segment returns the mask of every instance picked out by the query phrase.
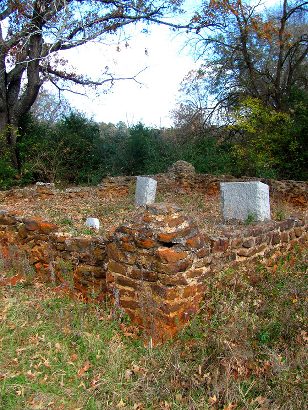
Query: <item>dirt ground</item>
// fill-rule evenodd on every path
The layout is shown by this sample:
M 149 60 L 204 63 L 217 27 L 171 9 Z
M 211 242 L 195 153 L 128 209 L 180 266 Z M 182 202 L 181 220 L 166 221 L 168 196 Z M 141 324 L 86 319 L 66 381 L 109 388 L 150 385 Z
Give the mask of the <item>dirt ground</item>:
M 96 234 L 103 236 L 107 235 L 109 231 L 140 211 L 134 207 L 134 185 L 125 196 L 121 191 L 106 192 L 99 187 L 74 187 L 64 190 L 57 190 L 51 195 L 38 195 L 35 186 L 30 186 L 26 188 L 0 192 L 0 208 L 6 210 L 15 212 L 24 217 L 36 216 L 59 225 L 59 230 L 76 235 L 89 235 L 94 233 L 85 226 L 86 217 L 93 217 L 98 218 L 100 222 L 100 229 Z M 227 227 L 222 218 L 219 194 L 210 195 L 196 192 L 186 192 L 166 190 L 158 190 L 155 202 L 165 202 L 174 203 L 181 207 L 185 214 L 193 218 L 197 223 L 200 229 L 210 235 L 218 235 Z M 306 209 L 295 206 L 279 198 L 271 196 L 271 216 L 273 220 L 283 220 L 289 217 L 303 218 L 308 213 Z M 239 223 L 233 228 L 240 228 Z

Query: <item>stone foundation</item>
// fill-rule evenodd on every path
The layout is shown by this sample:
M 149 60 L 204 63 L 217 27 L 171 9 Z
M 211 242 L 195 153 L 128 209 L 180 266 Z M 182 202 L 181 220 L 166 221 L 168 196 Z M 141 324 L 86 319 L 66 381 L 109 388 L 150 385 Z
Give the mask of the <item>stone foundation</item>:
M 209 245 L 205 243 L 204 238 L 194 223 L 188 218 L 183 216 L 178 208 L 174 205 L 156 204 L 147 207 L 145 212 L 130 222 L 117 228 L 108 245 L 108 261 L 107 284 L 119 308 L 123 308 L 135 322 L 142 326 L 155 343 L 170 338 L 184 326 L 198 310 L 204 291 L 204 279 L 209 267 L 204 258 L 209 256 Z
M 57 225 L 35 218 L 24 218 L 15 213 L 0 210 L 0 244 L 3 257 L 9 257 L 11 247 L 17 248 L 26 255 L 40 280 L 58 283 L 69 282 L 84 298 L 99 301 L 110 295 L 116 308 L 122 309 L 129 315 L 133 322 L 138 324 L 145 330 L 145 334 L 156 343 L 169 338 L 176 334 L 198 310 L 204 293 L 204 278 L 228 267 L 258 259 L 270 265 L 273 258 L 285 254 L 296 245 L 306 245 L 308 221 L 292 218 L 279 222 L 267 222 L 244 226 L 226 225 L 220 237 L 213 237 L 201 232 L 192 220 L 183 214 L 177 206 L 168 204 L 156 204 L 148 206 L 134 219 L 120 226 L 107 238 L 96 236 L 73 237 L 58 231 Z

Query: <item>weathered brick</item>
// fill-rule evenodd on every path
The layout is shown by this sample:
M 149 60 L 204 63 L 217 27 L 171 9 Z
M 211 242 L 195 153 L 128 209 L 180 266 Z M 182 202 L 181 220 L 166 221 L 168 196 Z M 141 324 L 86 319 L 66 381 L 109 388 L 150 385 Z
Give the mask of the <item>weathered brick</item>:
M 98 267 L 86 265 L 78 265 L 75 271 L 76 275 L 79 275 L 87 278 L 91 277 L 96 278 L 105 278 L 106 276 L 106 272 L 102 267 Z
M 230 239 L 224 238 L 219 238 L 215 239 L 212 239 L 211 245 L 211 249 L 213 253 L 224 252 L 227 250 L 230 244 Z
M 133 267 L 130 273 L 129 274 L 130 277 L 134 279 L 147 281 L 152 282 L 156 281 L 158 276 L 157 272 L 145 270 L 146 269 L 140 269 Z
M 158 248 L 156 252 L 158 257 L 162 262 L 167 263 L 174 263 L 184 259 L 187 257 L 188 253 L 174 248 Z
M 295 228 L 289 232 L 289 239 L 290 241 L 296 238 L 296 236 L 294 230 Z
M 192 264 L 191 262 L 187 260 L 181 260 L 183 261 L 179 261 L 176 263 L 169 263 L 165 264 L 158 261 L 155 265 L 155 270 L 157 270 L 157 272 L 163 273 L 168 275 L 179 272 L 184 272 L 193 265 Z
M 300 237 L 301 236 L 303 232 L 303 228 L 301 227 L 295 227 L 294 229 L 294 233 L 296 237 Z
M 137 300 L 133 299 L 127 299 L 121 298 L 120 301 L 120 306 L 125 309 L 126 308 L 133 309 L 137 309 L 141 306 L 140 305 Z
M 231 248 L 234 249 L 235 249 L 241 246 L 243 242 L 243 238 L 235 238 L 231 240 Z
M 166 314 L 177 312 L 182 308 L 184 304 L 183 300 L 175 303 L 169 303 L 165 302 L 161 304 L 158 308 L 160 311 Z
M 11 215 L 4 211 L 0 211 L 0 225 L 16 225 L 17 223 L 17 221 L 15 217 Z
M 172 227 L 177 227 L 185 222 L 187 220 L 182 216 L 178 216 L 180 217 L 170 217 L 166 219 L 166 223 L 167 223 L 169 227 L 174 228 Z
M 129 287 L 133 289 L 138 289 L 139 283 L 139 282 L 135 280 L 125 276 L 119 274 L 115 274 L 114 276 L 115 280 L 114 281 L 115 283 L 120 285 L 121 286 Z
M 58 226 L 54 224 L 44 221 L 41 220 L 37 218 L 32 218 L 34 219 L 23 219 L 23 222 L 27 231 L 38 231 L 42 233 L 48 233 L 46 234 L 56 231 L 58 228 Z
M 133 265 L 136 261 L 136 259 L 137 255 L 129 252 L 125 252 L 121 251 L 119 245 L 118 247 L 117 243 L 113 242 L 114 243 L 109 243 L 107 246 L 107 252 L 108 258 L 112 259 L 119 262 L 125 262 L 125 263 Z
M 128 267 L 124 264 L 110 259 L 108 263 L 108 269 L 112 272 L 119 273 L 125 276 L 126 276 L 128 271 Z
M 196 256 L 199 258 L 204 258 L 210 255 L 210 247 L 208 245 L 204 245 L 203 247 L 196 252 Z
M 156 243 L 153 239 L 147 238 L 142 239 L 136 240 L 136 245 L 141 248 L 149 249 L 155 247 Z
M 293 228 L 294 224 L 294 219 L 287 219 L 287 220 L 279 222 L 278 225 L 280 229 L 281 233 L 282 232 L 286 230 L 290 230 L 289 229 Z
M 250 239 L 246 239 L 242 244 L 243 247 L 246 248 L 251 248 L 255 246 L 255 238 L 248 238 Z
M 200 234 L 196 234 L 196 235 L 187 239 L 185 244 L 190 248 L 197 249 L 198 249 L 202 248 L 204 244 L 204 241 Z
M 126 288 L 119 287 L 119 291 L 120 297 L 122 297 L 128 299 L 136 299 L 138 294 L 136 290 L 125 287 Z
M 181 274 L 170 275 L 166 275 L 159 273 L 158 274 L 158 278 L 161 283 L 168 286 L 170 285 L 172 286 L 176 286 L 187 285 L 188 283 L 187 279 Z
M 289 241 L 289 233 L 285 231 L 284 230 L 281 234 L 281 242 L 284 243 L 288 243 Z
M 205 286 L 202 284 L 198 284 L 196 285 L 188 286 L 183 289 L 183 298 L 187 298 L 193 296 L 194 296 L 199 293 L 201 293 L 205 291 Z
M 124 251 L 129 252 L 134 252 L 136 251 L 136 247 L 134 243 L 125 242 L 123 241 L 121 245 L 121 247 Z
M 172 243 L 172 242 L 177 235 L 177 232 L 171 232 L 165 233 L 167 232 L 162 232 L 157 235 L 157 239 L 159 242 L 168 243 Z
M 157 295 L 164 299 L 169 300 L 169 299 L 173 300 L 179 297 L 181 297 L 180 296 L 182 292 L 182 288 L 178 287 L 168 287 L 158 283 L 151 283 L 150 285 L 150 289 Z
M 267 243 L 267 239 L 266 235 L 260 235 L 256 237 L 255 240 L 255 244 L 258 245 L 259 245 L 263 243 Z
M 243 257 L 248 257 L 252 256 L 256 254 L 256 249 L 254 248 L 241 248 L 237 250 L 237 255 Z

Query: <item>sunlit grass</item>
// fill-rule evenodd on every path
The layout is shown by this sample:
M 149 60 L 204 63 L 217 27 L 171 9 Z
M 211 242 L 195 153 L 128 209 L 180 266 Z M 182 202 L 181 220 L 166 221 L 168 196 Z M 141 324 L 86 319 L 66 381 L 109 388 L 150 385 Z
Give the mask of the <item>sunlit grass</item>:
M 304 409 L 306 400 L 304 393 L 307 357 L 306 348 L 308 337 L 305 327 L 307 280 L 307 254 L 296 251 L 279 261 L 270 269 L 260 264 L 248 265 L 238 270 L 228 269 L 207 280 L 207 288 L 201 312 L 176 339 L 162 346 L 151 349 L 145 348 L 126 318 L 115 320 L 107 306 L 87 304 L 69 297 L 55 288 L 36 283 L 22 282 L 14 287 L 10 286 L 0 287 L 0 408 L 4 410 L 33 409 L 67 409 L 108 410 L 120 408 L 140 410 L 145 409 L 199 410 L 210 409 Z

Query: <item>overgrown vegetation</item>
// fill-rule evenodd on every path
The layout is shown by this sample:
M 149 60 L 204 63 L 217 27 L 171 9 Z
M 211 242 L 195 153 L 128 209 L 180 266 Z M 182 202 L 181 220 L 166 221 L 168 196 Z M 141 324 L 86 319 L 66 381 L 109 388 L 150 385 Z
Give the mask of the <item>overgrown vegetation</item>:
M 2 148 L 0 154 L 0 188 L 5 189 L 16 184 L 24 184 L 38 180 L 79 184 L 97 184 L 105 175 L 134 174 L 149 174 L 165 171 L 170 164 L 180 159 L 192 162 L 198 172 L 303 180 L 307 179 L 308 94 L 307 89 L 307 5 L 305 1 L 284 1 L 269 9 L 245 0 L 218 0 L 197 2 L 193 14 L 188 14 L 186 24 L 176 24 L 176 13 L 185 14 L 185 6 L 181 0 L 164 2 L 164 7 L 158 2 L 146 1 L 113 3 L 109 1 L 98 2 L 90 14 L 86 0 L 81 8 L 79 2 L 71 1 L 66 7 L 56 2 L 16 0 L 12 7 L 7 0 L 0 9 L 0 20 L 4 25 L 3 47 L 0 51 L 3 76 L 0 80 L 0 140 Z M 182 82 L 179 105 L 174 111 L 175 127 L 170 129 L 152 129 L 140 123 L 129 128 L 123 124 L 98 124 L 78 113 L 72 113 L 63 95 L 60 100 L 41 87 L 48 80 L 61 91 L 63 81 L 71 85 L 71 91 L 79 92 L 75 85 L 95 85 L 112 84 L 116 79 L 107 66 L 100 81 L 76 74 L 59 58 L 55 57 L 52 65 L 48 58 L 59 51 L 76 47 L 89 41 L 107 39 L 123 27 L 140 21 L 170 23 L 174 29 L 187 29 L 188 43 L 200 64 L 198 68 L 190 71 Z M 62 32 L 61 39 L 54 37 L 53 29 Z M 172 23 L 163 18 L 169 13 L 175 19 Z M 84 19 L 89 20 L 86 26 L 81 26 Z M 40 16 L 38 25 L 35 15 Z M 78 37 L 83 32 L 82 42 Z
M 239 270 L 228 269 L 207 280 L 207 288 L 201 312 L 185 330 L 173 341 L 163 346 L 148 350 L 137 337 L 138 332 L 124 317 L 116 320 L 106 306 L 87 305 L 77 300 L 69 299 L 62 290 L 37 283 L 21 282 L 15 286 L 0 286 L 1 311 L 0 344 L 0 407 L 7 410 L 30 409 L 54 409 L 113 410 L 119 408 L 139 410 L 152 409 L 177 410 L 200 409 L 260 409 L 273 408 L 289 410 L 305 408 L 305 376 L 307 372 L 307 330 L 305 326 L 307 283 L 305 279 L 307 268 L 307 253 L 298 249 L 269 268 L 260 264 L 248 266 Z M 11 269 L 8 275 L 15 275 Z
M 3 151 L 0 161 L 0 187 L 5 190 L 11 186 L 41 181 L 71 184 L 98 184 L 104 176 L 152 174 L 166 171 L 171 164 L 180 159 L 186 160 L 194 165 L 197 171 L 202 173 L 243 175 L 303 180 L 307 179 L 306 163 L 308 159 L 305 147 L 305 136 L 307 132 L 307 107 L 302 100 L 295 103 L 293 115 L 266 109 L 259 100 L 247 98 L 235 113 L 233 126 L 211 127 L 195 134 L 184 127 L 169 129 L 153 129 L 141 124 L 128 128 L 124 123 L 114 124 L 99 124 L 78 113 L 71 113 L 54 123 L 39 121 L 29 115 L 24 118 L 20 131 L 19 154 L 23 172 L 16 180 L 16 172 L 11 165 L 8 153 Z

